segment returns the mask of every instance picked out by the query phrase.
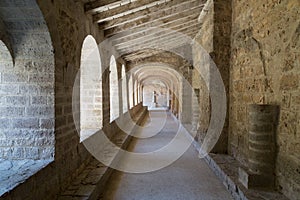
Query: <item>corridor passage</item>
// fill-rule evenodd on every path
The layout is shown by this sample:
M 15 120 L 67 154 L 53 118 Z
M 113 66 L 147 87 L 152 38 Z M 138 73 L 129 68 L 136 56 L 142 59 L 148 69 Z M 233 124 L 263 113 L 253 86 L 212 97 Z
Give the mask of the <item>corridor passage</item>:
M 101 200 L 184 200 L 230 200 L 232 198 L 222 183 L 217 178 L 209 168 L 203 159 L 199 159 L 196 150 L 191 146 L 181 157 L 169 166 L 154 172 L 139 174 L 132 174 L 115 171 L 109 181 Z M 170 142 L 176 134 L 179 126 L 168 111 L 156 111 L 150 111 L 151 120 L 149 119 L 145 126 L 149 126 L 136 135 L 140 136 L 140 139 L 134 139 L 131 143 L 128 150 L 134 152 L 150 152 L 161 148 Z M 162 129 L 154 136 L 149 138 L 141 139 L 146 136 L 151 129 L 158 129 L 155 126 L 156 122 L 159 123 L 166 121 Z

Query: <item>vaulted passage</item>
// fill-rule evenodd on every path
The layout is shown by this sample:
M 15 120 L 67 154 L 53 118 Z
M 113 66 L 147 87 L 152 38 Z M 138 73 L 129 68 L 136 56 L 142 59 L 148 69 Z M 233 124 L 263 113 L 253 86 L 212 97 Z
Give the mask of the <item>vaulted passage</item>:
M 0 200 L 7 200 L 49 200 L 150 199 L 173 199 L 299 200 L 300 193 L 300 4 L 298 0 L 49 0 L 0 0 Z

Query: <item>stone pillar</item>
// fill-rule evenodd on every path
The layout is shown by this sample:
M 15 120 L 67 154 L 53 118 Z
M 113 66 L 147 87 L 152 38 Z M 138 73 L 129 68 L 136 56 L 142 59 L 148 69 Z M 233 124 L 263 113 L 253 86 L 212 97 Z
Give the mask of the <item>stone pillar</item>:
M 180 120 L 182 124 L 192 124 L 192 100 L 192 94 L 193 92 L 189 82 L 188 81 L 184 81 L 183 83 L 182 98 L 182 102 L 180 102 L 182 107 L 182 111 L 180 114 Z
M 275 180 L 274 172 L 275 170 L 276 146 L 276 142 L 275 137 L 277 124 L 278 120 L 279 106 L 273 105 L 254 105 L 249 105 L 249 125 L 248 160 L 248 170 L 239 168 L 239 178 L 245 187 L 250 188 L 274 188 Z

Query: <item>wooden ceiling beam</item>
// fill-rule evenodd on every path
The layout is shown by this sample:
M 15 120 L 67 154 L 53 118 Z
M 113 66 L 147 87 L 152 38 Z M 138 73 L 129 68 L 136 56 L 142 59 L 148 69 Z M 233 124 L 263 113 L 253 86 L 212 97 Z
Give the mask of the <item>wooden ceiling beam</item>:
M 128 3 L 128 0 L 95 0 L 97 1 L 89 2 L 84 5 L 86 13 L 91 14 L 96 13 L 102 10 L 103 10 L 103 8 L 109 5 L 113 5 L 125 3 L 123 2 L 127 1 Z
M 124 53 L 120 53 L 121 57 L 123 55 L 130 55 L 130 51 L 133 52 L 141 51 L 142 52 L 144 50 L 151 49 L 153 50 L 168 51 L 183 45 L 188 44 L 188 42 L 191 40 L 187 40 L 186 37 L 177 37 L 168 41 L 160 40 L 160 45 L 154 44 L 149 45 L 147 46 L 143 46 L 139 48 L 125 49 L 127 50 L 122 52 Z M 128 59 L 128 56 L 127 57 Z
M 153 27 L 151 23 L 150 27 L 151 26 L 150 28 L 140 29 L 142 28 L 138 28 L 134 31 L 132 28 L 131 34 L 118 37 L 115 39 L 113 39 L 112 43 L 113 45 L 126 43 L 127 42 L 144 36 L 157 32 L 157 31 L 159 28 L 166 29 L 173 29 L 177 27 L 179 23 L 180 24 L 187 23 L 187 22 L 192 21 L 198 19 L 199 14 L 197 13 L 194 14 L 185 16 L 185 17 L 175 19 L 160 25 L 156 27 L 153 24 Z
M 188 44 L 189 41 L 184 41 L 178 42 L 177 40 L 181 38 L 178 38 L 171 41 L 163 43 L 164 47 L 164 49 L 158 49 L 158 48 L 154 46 L 152 48 L 150 45 L 151 50 L 154 51 L 158 52 L 171 51 L 177 48 L 185 45 Z M 133 58 L 131 57 L 136 56 L 134 57 L 140 56 L 135 53 L 129 52 L 121 56 L 127 59 L 128 60 L 132 60 Z M 138 52 L 145 52 L 143 51 L 149 52 L 149 50 L 147 49 L 139 49 Z M 131 49 L 134 50 L 136 49 Z
M 200 5 L 200 6 L 188 8 L 189 7 L 182 8 L 182 11 L 178 10 L 174 11 L 171 9 L 165 12 L 161 12 L 160 15 L 148 15 L 147 17 L 148 19 L 144 21 L 145 20 L 140 21 L 140 20 L 133 22 L 128 23 L 124 25 L 118 26 L 104 31 L 104 33 L 105 37 L 109 37 L 118 34 L 130 31 L 131 29 L 144 28 L 146 27 L 149 28 L 151 24 L 161 25 L 167 23 L 171 19 L 179 18 L 188 16 L 187 15 L 187 14 L 191 15 L 191 13 L 199 12 L 202 10 L 203 6 Z
M 117 49 L 126 47 L 136 45 L 143 43 L 144 43 L 150 38 L 154 38 L 161 37 L 165 35 L 177 33 L 178 31 L 178 34 L 182 34 L 180 32 L 185 30 L 191 28 L 197 27 L 200 31 L 200 25 L 196 26 L 198 22 L 196 18 L 195 20 L 184 23 L 185 24 L 180 24 L 176 26 L 169 29 L 166 29 L 156 30 L 149 33 L 144 36 L 129 40 L 126 42 L 119 44 L 114 45 Z M 170 30 L 171 29 L 173 30 Z
M 141 10 L 155 6 L 160 4 L 165 3 L 165 0 L 139 0 L 127 4 L 116 7 L 112 9 L 109 9 L 100 13 L 96 14 L 95 18 L 97 18 L 97 22 L 99 23 L 122 17 L 123 18 L 132 13 L 137 12 Z M 169 1 L 171 0 L 167 0 Z
M 143 53 L 137 54 L 133 56 L 128 57 L 124 57 L 124 59 L 128 62 L 133 62 L 135 61 L 144 59 L 155 55 L 159 54 L 159 52 L 155 52 L 151 53 L 147 52 L 149 53 Z
M 149 8 L 130 14 L 125 17 L 114 19 L 110 21 L 99 24 L 99 28 L 103 30 L 105 30 L 110 29 L 114 27 L 123 25 L 128 23 L 138 21 L 136 20 L 145 21 L 149 20 L 149 15 L 152 16 L 162 15 L 163 13 L 164 12 L 169 10 L 170 13 L 170 8 L 174 13 L 174 9 L 178 8 L 177 9 L 177 10 L 184 7 L 191 8 L 201 4 L 205 1 L 203 0 L 190 0 L 186 1 L 178 0 L 172 0 L 172 1 L 162 4 Z M 95 21 L 96 22 L 102 18 L 97 18 L 97 14 L 93 17 Z M 192 4 L 196 5 L 191 7 L 191 3 Z
M 199 31 L 200 30 L 196 27 L 190 27 L 192 28 L 187 27 L 187 29 L 183 29 L 180 34 L 173 32 L 162 35 L 158 37 L 151 37 L 148 39 L 144 41 L 140 41 L 139 43 L 134 44 L 120 47 L 116 48 L 117 51 L 121 53 L 122 53 L 123 49 L 134 49 L 143 48 L 149 46 L 153 44 L 159 43 L 161 45 L 162 43 L 160 42 L 165 41 L 169 41 L 170 39 L 178 37 L 183 38 L 192 39 L 189 34 L 192 33 Z

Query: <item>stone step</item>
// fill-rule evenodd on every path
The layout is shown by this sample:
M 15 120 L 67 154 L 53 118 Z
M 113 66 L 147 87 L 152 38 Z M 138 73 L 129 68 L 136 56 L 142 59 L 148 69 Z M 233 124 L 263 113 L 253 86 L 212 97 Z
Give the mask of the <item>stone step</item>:
M 93 157 L 91 161 L 75 180 L 71 184 L 67 189 L 59 194 L 57 200 L 95 200 L 99 198 L 103 191 L 106 183 L 110 177 L 114 169 L 106 166 L 94 158 Z M 123 149 L 126 149 L 130 142 L 132 137 L 125 133 L 120 132 L 114 136 L 112 140 L 115 144 Z M 138 125 L 142 124 L 148 112 L 148 111 L 144 106 L 140 112 L 136 115 L 135 120 Z M 112 157 L 112 162 L 118 162 L 119 159 L 117 154 L 112 155 L 108 155 Z

